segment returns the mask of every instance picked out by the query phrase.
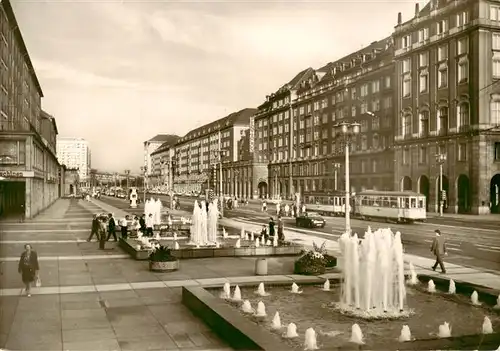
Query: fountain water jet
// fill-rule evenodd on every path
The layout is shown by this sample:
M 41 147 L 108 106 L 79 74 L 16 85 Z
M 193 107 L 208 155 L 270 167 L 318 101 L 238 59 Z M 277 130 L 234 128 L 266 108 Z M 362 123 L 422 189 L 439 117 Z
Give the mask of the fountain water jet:
M 438 337 L 441 338 L 447 338 L 451 337 L 451 328 L 448 322 L 444 322 L 443 324 L 439 326 L 438 333 Z
M 401 342 L 406 342 L 411 341 L 412 337 L 411 338 L 411 333 L 410 329 L 408 325 L 403 325 L 400 335 L 398 340 Z
M 305 333 L 304 350 L 316 350 L 318 349 L 317 342 L 316 333 L 313 328 L 308 328 Z
M 299 286 L 294 282 L 291 287 L 291 291 L 290 292 L 295 294 L 299 294 L 303 292 L 299 290 Z
M 485 316 L 484 319 L 482 326 L 482 333 L 485 334 L 491 334 L 493 333 L 493 329 L 491 319 L 490 321 L 489 317 Z
M 330 283 L 329 279 L 327 279 L 324 284 L 323 287 L 323 291 L 330 291 Z
M 380 229 L 374 232 L 369 228 L 361 244 L 356 234 L 343 233 L 339 240 L 339 244 L 344 262 L 341 301 L 337 306 L 341 311 L 365 318 L 398 317 L 407 315 L 411 312 L 404 310 L 406 296 L 404 270 L 403 251 L 400 232 L 393 234 L 390 229 Z
M 174 244 L 174 248 L 175 250 L 179 250 L 180 248 L 179 244 L 177 243 L 179 242 L 175 242 Z
M 242 304 L 241 308 L 244 313 L 252 313 L 254 312 L 252 306 L 251 308 L 251 304 L 249 300 L 244 300 L 243 304 Z
M 474 290 L 472 294 L 471 295 L 471 302 L 472 304 L 478 306 L 482 304 L 479 301 L 479 297 L 477 291 Z
M 436 292 L 436 288 L 434 283 L 432 279 L 428 281 L 428 286 L 427 291 L 430 293 L 434 293 Z
M 209 208 L 207 218 L 207 242 L 211 244 L 215 244 L 217 240 L 217 231 L 219 215 L 218 204 L 218 199 L 214 199 L 212 203 L 209 204 Z
M 255 293 L 261 296 L 269 296 L 270 294 L 265 291 L 265 287 L 263 282 L 261 282 L 258 287 L 257 291 Z
M 297 328 L 295 324 L 293 323 L 289 323 L 287 327 L 287 330 L 285 336 L 287 338 L 294 338 L 298 337 L 297 330 Z
M 245 237 L 245 229 L 243 228 L 241 228 L 240 237 L 242 239 L 246 238 Z
M 410 273 L 410 279 L 408 280 L 408 284 L 411 285 L 416 285 L 419 283 L 418 276 L 415 270 L 414 266 L 410 261 L 409 265 Z
M 357 324 L 353 324 L 351 328 L 351 335 L 350 342 L 358 344 L 364 344 L 363 338 L 363 334 L 359 325 Z
M 241 291 L 238 285 L 235 286 L 232 298 L 233 301 L 241 301 L 242 299 L 241 295 Z
M 263 302 L 261 301 L 259 301 L 257 306 L 256 315 L 258 317 L 266 317 L 267 315 L 265 306 Z
M 255 247 L 258 247 L 256 248 L 260 247 L 260 240 L 257 238 L 255 241 Z
M 272 322 L 272 326 L 270 327 L 274 330 L 278 330 L 282 328 L 281 321 L 280 317 L 279 312 L 276 312 L 274 316 Z
M 228 238 L 228 235 L 226 230 L 224 226 L 222 229 L 223 238 L 226 239 Z
M 223 291 L 221 292 L 220 297 L 224 299 L 229 299 L 231 295 L 230 287 L 230 283 L 228 283 L 226 282 L 223 287 Z
M 456 292 L 456 288 L 455 283 L 453 279 L 452 278 L 449 282 L 449 286 L 448 293 L 451 294 L 455 294 Z

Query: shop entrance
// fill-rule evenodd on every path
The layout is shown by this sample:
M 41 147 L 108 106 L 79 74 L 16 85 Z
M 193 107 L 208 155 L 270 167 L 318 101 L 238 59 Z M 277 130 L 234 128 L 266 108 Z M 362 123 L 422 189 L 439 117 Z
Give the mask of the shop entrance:
M 26 186 L 25 182 L 13 181 L 0 181 L 0 218 L 4 219 L 8 217 L 20 217 L 24 215 L 25 211 L 25 190 Z

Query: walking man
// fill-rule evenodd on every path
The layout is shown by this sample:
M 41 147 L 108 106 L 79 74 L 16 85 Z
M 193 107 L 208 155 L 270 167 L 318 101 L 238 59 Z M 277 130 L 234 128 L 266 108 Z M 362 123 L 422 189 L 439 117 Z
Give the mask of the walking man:
M 87 240 L 89 242 L 91 241 L 94 236 L 95 235 L 99 241 L 98 229 L 99 231 L 99 222 L 96 214 L 93 215 L 91 230 L 91 233 Z
M 109 241 L 111 237 L 112 236 L 113 236 L 115 241 L 119 241 L 117 240 L 116 231 L 116 223 L 115 221 L 112 213 L 109 213 L 108 216 L 108 235 L 106 240 Z
M 446 273 L 446 271 L 443 260 L 443 256 L 447 256 L 446 245 L 445 240 L 441 233 L 439 229 L 435 229 L 435 237 L 432 243 L 431 247 L 431 251 L 436 257 L 436 261 L 432 269 L 435 271 L 438 265 L 440 266 L 442 273 Z
M 153 236 L 153 232 L 154 224 L 153 214 L 149 214 L 145 221 L 146 227 L 146 231 L 145 235 L 148 236 L 152 237 Z

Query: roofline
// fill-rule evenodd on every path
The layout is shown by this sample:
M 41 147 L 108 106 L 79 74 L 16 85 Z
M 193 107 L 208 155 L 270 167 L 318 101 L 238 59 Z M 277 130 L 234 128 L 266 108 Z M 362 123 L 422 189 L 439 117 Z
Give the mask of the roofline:
M 51 115 L 45 111 L 43 110 L 41 110 L 41 113 L 42 117 L 49 119 L 52 123 L 55 130 L 57 136 L 59 134 L 55 118 Z
M 44 95 L 39 81 L 34 68 L 33 64 L 31 60 L 25 43 L 17 21 L 14 14 L 12 7 L 9 0 L 0 0 L 5 12 L 8 19 L 13 25 L 13 31 L 16 38 L 19 44 L 20 50 L 23 57 L 36 87 L 40 95 L 40 97 L 44 97 Z

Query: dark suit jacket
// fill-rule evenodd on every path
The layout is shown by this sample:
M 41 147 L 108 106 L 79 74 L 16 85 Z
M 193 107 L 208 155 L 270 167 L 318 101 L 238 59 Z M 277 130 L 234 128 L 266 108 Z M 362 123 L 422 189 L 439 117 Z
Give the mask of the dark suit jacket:
M 431 251 L 434 255 L 439 256 L 445 253 L 446 253 L 446 245 L 445 240 L 443 236 L 435 236 L 431 246 Z
M 23 269 L 30 268 L 30 269 L 35 271 L 39 270 L 38 256 L 37 255 L 36 251 L 32 250 L 30 256 L 30 258 L 28 262 L 28 265 L 25 265 L 25 260 L 26 252 L 22 252 L 18 266 L 18 271 L 22 273 Z
M 112 216 L 109 220 L 108 225 L 108 231 L 111 232 L 115 231 L 116 227 L 116 225 L 115 221 L 113 217 Z

